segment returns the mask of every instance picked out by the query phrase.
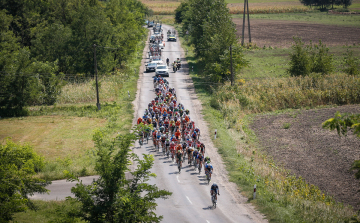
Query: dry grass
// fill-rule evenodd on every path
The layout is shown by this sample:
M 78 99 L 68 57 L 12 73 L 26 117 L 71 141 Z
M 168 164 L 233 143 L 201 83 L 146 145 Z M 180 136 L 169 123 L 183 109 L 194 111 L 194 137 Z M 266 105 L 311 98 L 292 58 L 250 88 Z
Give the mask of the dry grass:
M 289 2 L 267 2 L 249 3 L 249 10 L 251 14 L 255 14 L 264 13 L 268 14 L 271 13 L 278 13 L 299 12 L 303 12 L 308 11 L 308 7 L 303 6 L 300 2 L 296 1 Z M 161 1 L 143 0 L 142 2 L 147 6 L 154 11 L 154 15 L 171 15 L 175 14 L 175 9 L 180 5 L 181 1 Z M 229 3 L 228 6 L 231 14 L 239 14 L 243 13 L 243 3 Z
M 62 91 L 57 100 L 57 104 L 67 104 L 96 102 L 96 95 L 95 80 L 90 79 L 83 82 L 77 83 L 69 83 L 62 88 Z M 115 101 L 117 97 L 118 97 L 123 85 L 123 76 L 119 75 L 112 76 L 106 76 L 99 78 L 99 97 L 102 102 L 111 102 Z
M 59 116 L 30 116 L 28 117 L 14 118 L 4 119 L 0 120 L 0 140 L 3 140 L 7 137 L 11 137 L 13 141 L 23 143 L 28 143 L 32 145 L 37 154 L 44 156 L 47 161 L 55 160 L 57 157 L 62 159 L 68 156 L 77 157 L 82 155 L 87 150 L 93 148 L 94 144 L 92 140 L 93 130 L 105 126 L 107 120 L 103 119 L 81 117 Z

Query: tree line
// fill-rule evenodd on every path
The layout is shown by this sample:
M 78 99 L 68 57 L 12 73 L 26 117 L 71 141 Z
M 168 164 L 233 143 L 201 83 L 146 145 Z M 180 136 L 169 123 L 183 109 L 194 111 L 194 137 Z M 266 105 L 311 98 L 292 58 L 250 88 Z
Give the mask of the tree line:
M 122 67 L 129 58 L 146 31 L 143 27 L 145 15 L 149 14 L 149 9 L 138 0 L 114 0 L 101 2 L 96 0 L 1 0 L 0 4 L 0 86 L 0 116 L 12 116 L 25 114 L 23 108 L 28 105 L 44 104 L 49 105 L 54 104 L 62 86 L 61 78 L 70 74 L 85 77 L 92 76 L 94 67 L 93 56 L 93 44 L 98 45 L 97 54 L 97 60 L 99 73 L 106 73 Z
M 188 44 L 193 46 L 195 54 L 204 67 L 203 75 L 207 76 L 212 82 L 223 82 L 231 80 L 231 58 L 232 60 L 234 74 L 236 72 L 247 64 L 243 57 L 242 51 L 236 33 L 235 25 L 232 20 L 227 4 L 224 0 L 186 0 L 181 3 L 175 12 L 175 21 L 182 24 L 182 32 L 188 40 Z
M 347 8 L 352 4 L 352 0 L 300 0 L 300 2 L 306 6 L 310 6 L 310 7 L 314 6 L 315 7 L 319 7 L 322 9 L 324 9 L 331 6 L 333 9 L 334 7 L 334 5 L 339 6 L 344 6 L 342 7 Z

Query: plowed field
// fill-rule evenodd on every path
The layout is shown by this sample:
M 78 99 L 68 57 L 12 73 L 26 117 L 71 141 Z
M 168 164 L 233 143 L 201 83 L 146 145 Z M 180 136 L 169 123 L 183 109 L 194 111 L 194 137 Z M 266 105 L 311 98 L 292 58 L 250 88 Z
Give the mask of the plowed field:
M 293 41 L 293 36 L 297 36 L 301 37 L 303 41 L 308 42 L 311 40 L 316 43 L 320 39 L 328 46 L 347 45 L 360 44 L 360 28 L 330 25 L 316 24 L 312 23 L 288 21 L 272 20 L 254 20 L 256 19 L 250 21 L 251 29 L 252 42 L 257 44 L 258 47 L 268 46 L 284 48 L 290 47 Z M 233 20 L 236 26 L 238 36 L 242 36 L 242 19 L 234 18 Z M 248 43 L 248 37 L 247 26 L 246 24 L 245 37 Z
M 316 185 L 323 191 L 334 196 L 335 200 L 354 206 L 358 211 L 360 208 L 360 192 L 357 191 L 360 189 L 359 180 L 354 179 L 354 171 L 349 170 L 354 160 L 360 159 L 360 139 L 349 133 L 347 137 L 339 137 L 336 131 L 329 131 L 321 128 L 321 124 L 326 120 L 334 116 L 335 111 L 351 113 L 360 113 L 360 105 L 350 105 L 340 107 L 297 111 L 290 113 L 278 115 L 260 115 L 256 117 L 251 127 L 253 129 L 266 153 L 273 157 L 276 162 L 292 172 L 294 174 L 302 177 L 309 183 Z

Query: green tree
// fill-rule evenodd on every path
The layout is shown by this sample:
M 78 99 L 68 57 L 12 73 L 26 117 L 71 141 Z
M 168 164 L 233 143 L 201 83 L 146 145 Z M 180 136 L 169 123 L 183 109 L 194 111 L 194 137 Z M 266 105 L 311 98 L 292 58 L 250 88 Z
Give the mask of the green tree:
M 25 211 L 28 207 L 32 208 L 34 207 L 29 198 L 29 195 L 33 195 L 35 192 L 42 193 L 48 192 L 44 187 L 50 183 L 33 176 L 44 167 L 43 157 L 38 156 L 29 145 L 24 145 L 24 146 L 16 144 L 10 140 L 7 140 L 4 146 L 0 144 L 0 214 L 0 222 L 9 222 L 13 217 L 13 213 Z
M 186 13 L 189 9 L 189 3 L 187 2 L 181 2 L 181 4 L 176 8 L 175 13 L 175 22 L 181 24 L 184 19 Z
M 150 177 L 156 177 L 150 170 L 153 165 L 154 160 L 151 155 L 144 155 L 142 160 L 136 155 L 131 153 L 130 146 L 137 136 L 130 134 L 116 137 L 112 142 L 106 142 L 101 132 L 95 132 L 94 139 L 97 150 L 97 162 L 95 168 L 100 177 L 90 185 L 86 186 L 80 182 L 72 190 L 76 198 L 74 198 L 82 203 L 81 210 L 77 215 L 85 220 L 91 222 L 160 222 L 163 216 L 158 216 L 153 212 L 156 207 L 155 199 L 160 198 L 165 198 L 171 194 L 169 191 L 161 190 L 155 185 L 151 185 L 147 183 Z M 137 165 L 137 169 L 130 172 L 132 176 L 131 179 L 126 179 L 125 172 L 130 171 L 129 166 L 132 161 Z
M 322 127 L 325 129 L 334 130 L 336 129 L 339 136 L 347 136 L 348 131 L 351 129 L 356 136 L 360 138 L 360 114 L 341 114 L 340 112 L 336 112 L 334 118 L 331 118 L 322 123 Z M 356 179 L 360 179 L 360 160 L 355 160 L 352 165 L 352 169 L 357 171 L 355 174 Z
M 343 63 L 344 68 L 343 71 L 348 74 L 351 75 L 359 75 L 360 73 L 360 62 L 359 58 L 357 58 L 353 55 L 353 51 L 351 51 L 347 50 L 347 54 L 346 52 Z
M 300 76 L 307 75 L 310 73 L 311 69 L 311 63 L 308 51 L 305 47 L 304 44 L 299 37 L 293 37 L 294 41 L 294 45 L 293 43 L 292 48 L 293 51 L 290 55 L 290 66 L 288 70 L 286 71 L 292 76 Z
M 329 53 L 329 48 L 328 48 L 323 44 L 321 40 L 319 40 L 319 44 L 310 45 L 310 50 L 312 65 L 311 72 L 324 74 L 328 74 L 332 72 L 334 70 L 333 59 L 333 55 Z
M 290 55 L 290 66 L 287 72 L 292 76 L 305 76 L 311 73 L 329 74 L 334 70 L 333 59 L 333 55 L 329 53 L 329 49 L 319 39 L 319 44 L 312 44 L 312 42 L 308 45 L 304 44 L 299 37 L 294 37 L 294 43 L 292 47 L 293 52 Z

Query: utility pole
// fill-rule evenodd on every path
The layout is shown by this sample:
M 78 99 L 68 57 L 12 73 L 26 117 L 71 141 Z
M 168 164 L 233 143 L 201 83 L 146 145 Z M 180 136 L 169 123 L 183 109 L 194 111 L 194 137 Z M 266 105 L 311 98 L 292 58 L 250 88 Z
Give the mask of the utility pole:
M 246 0 L 247 4 L 247 10 L 248 24 L 248 29 L 249 37 L 249 41 L 251 44 L 251 39 L 250 24 L 249 13 L 249 9 L 248 0 Z
M 245 18 L 246 4 L 247 0 L 244 0 L 244 7 L 243 16 L 243 20 L 242 35 L 242 40 L 241 45 L 244 46 L 244 39 L 245 25 L 245 20 L 246 16 Z
M 96 81 L 96 88 L 97 100 L 97 104 L 96 104 L 99 111 L 101 109 L 99 101 L 99 97 L 98 84 L 97 66 L 96 53 L 96 44 L 93 45 L 94 51 L 94 70 Z
M 232 46 L 230 46 L 230 58 L 231 68 L 230 66 L 231 74 L 231 86 L 233 86 L 234 82 L 233 66 L 232 55 Z
M 244 4 L 243 19 L 242 36 L 242 40 L 241 45 L 244 46 L 244 42 L 245 28 L 245 23 L 246 17 L 245 15 L 247 9 L 248 26 L 249 38 L 249 40 L 250 44 L 251 42 L 251 37 L 250 28 L 249 11 L 248 0 L 244 0 Z

